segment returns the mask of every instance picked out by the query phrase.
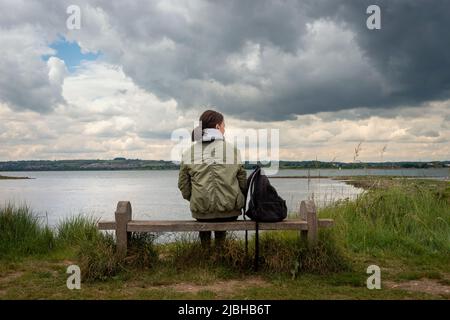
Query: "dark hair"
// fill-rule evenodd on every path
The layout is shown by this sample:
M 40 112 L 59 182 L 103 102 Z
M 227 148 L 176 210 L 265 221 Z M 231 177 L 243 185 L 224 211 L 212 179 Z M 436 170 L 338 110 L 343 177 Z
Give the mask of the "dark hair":
M 192 132 L 192 141 L 201 141 L 202 139 L 203 133 L 203 129 L 210 128 L 216 128 L 216 125 L 221 124 L 224 120 L 224 118 L 222 114 L 216 111 L 212 110 L 205 110 L 201 115 L 199 119 L 201 123 L 201 127 L 197 126 Z

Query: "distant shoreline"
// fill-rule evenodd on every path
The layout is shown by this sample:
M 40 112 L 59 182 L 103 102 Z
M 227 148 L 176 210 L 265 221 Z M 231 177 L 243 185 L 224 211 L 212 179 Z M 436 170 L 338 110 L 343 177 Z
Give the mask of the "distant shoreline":
M 179 166 L 175 168 L 112 168 L 72 169 L 67 168 L 63 169 L 55 169 L 51 168 L 41 169 L 31 169 L 27 168 L 19 169 L 0 169 L 0 173 L 5 172 L 74 172 L 87 172 L 110 171 L 175 171 L 179 170 Z M 318 171 L 323 170 L 350 171 L 353 170 L 387 170 L 385 171 L 404 170 L 406 171 L 411 170 L 440 170 L 444 170 L 446 169 L 450 171 L 450 167 L 435 167 L 419 168 L 413 167 L 409 168 L 395 167 L 381 167 L 359 168 L 313 168 L 291 167 L 283 167 L 277 169 L 281 171 L 290 170 Z M 277 176 L 277 178 L 308 178 L 307 174 L 300 176 Z M 324 178 L 328 176 L 311 175 L 310 178 Z M 249 167 L 245 166 L 245 170 L 253 170 L 255 167 Z M 22 177 L 16 177 L 19 178 L 24 178 Z
M 146 170 L 179 170 L 179 164 L 168 160 L 151 160 L 129 159 L 117 158 L 112 160 L 95 160 L 91 159 L 81 160 L 57 160 L 53 161 L 45 160 L 0 161 L 0 172 L 42 171 L 91 171 Z M 450 169 L 450 161 L 410 161 L 388 162 L 354 162 L 350 163 L 344 162 L 302 161 L 291 161 L 281 160 L 272 164 L 282 170 L 292 169 L 295 170 L 309 170 L 332 169 L 339 170 L 354 169 L 367 170 L 372 169 L 387 170 L 428 169 L 432 168 L 439 169 Z M 256 164 L 245 161 L 244 164 L 245 169 L 252 170 Z M 264 168 L 268 165 L 260 165 Z
M 362 177 L 366 179 L 369 178 L 379 178 L 379 177 L 395 179 L 393 178 L 438 178 L 440 177 L 429 176 L 413 175 L 409 176 L 395 175 L 351 175 L 347 176 L 343 175 L 333 176 L 326 175 L 320 176 L 312 176 L 298 175 L 294 175 L 292 176 L 271 176 L 268 178 L 273 179 L 273 178 L 278 179 L 328 179 L 341 180 L 343 181 L 348 180 L 352 180 L 359 177 Z
M 313 179 L 311 180 L 320 179 L 325 179 L 338 180 L 346 183 L 351 182 L 362 179 L 377 179 L 381 178 L 396 179 L 443 179 L 444 181 L 449 179 L 450 175 L 444 176 L 418 175 L 386 175 L 380 174 L 354 175 L 350 174 L 336 175 L 281 175 L 278 176 L 274 175 L 269 176 L 270 179 Z M 176 170 L 174 169 L 144 170 L 135 170 L 129 169 L 127 170 L 49 170 L 21 171 L 24 172 L 109 172 L 114 171 L 118 172 L 120 171 L 124 172 L 129 171 L 163 171 Z M 0 180 L 19 180 L 28 179 L 26 180 L 36 179 L 36 178 L 25 176 L 26 177 L 16 176 L 8 176 L 0 175 Z M 406 170 L 418 170 L 411 167 L 411 169 L 403 169 Z M 287 169 L 279 169 L 282 171 Z M 345 169 L 349 171 L 353 169 L 351 169 Z

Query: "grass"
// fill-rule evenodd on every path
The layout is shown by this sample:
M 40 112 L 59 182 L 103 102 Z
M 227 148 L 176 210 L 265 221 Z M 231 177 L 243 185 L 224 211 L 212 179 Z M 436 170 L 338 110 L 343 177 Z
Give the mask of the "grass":
M 54 235 L 50 229 L 42 224 L 38 217 L 26 206 L 15 208 L 13 205 L 9 204 L 1 209 L 0 214 L 0 259 L 14 258 L 22 256 L 48 253 L 54 246 L 55 240 Z
M 56 232 L 58 244 L 63 246 L 78 246 L 83 243 L 88 242 L 95 241 L 100 235 L 97 229 L 96 225 L 97 221 L 92 217 L 87 217 L 82 215 L 78 215 L 67 219 L 58 224 Z
M 417 182 L 413 180 L 393 181 L 389 187 L 382 185 L 371 190 L 353 201 L 341 201 L 321 211 L 322 215 L 330 217 L 336 220 L 335 233 L 344 248 L 351 253 L 368 255 L 374 257 L 384 257 L 401 258 L 413 262 L 428 260 L 433 263 L 450 264 L 450 197 L 448 193 L 450 186 L 448 182 L 437 185 L 430 182 Z
M 382 282 L 387 284 L 430 279 L 444 287 L 450 284 L 450 183 L 409 179 L 379 178 L 364 182 L 367 190 L 354 201 L 344 200 L 320 210 L 320 216 L 335 218 L 335 226 L 328 230 L 320 230 L 318 247 L 310 248 L 300 242 L 298 232 L 261 232 L 260 247 L 261 251 L 260 272 L 252 272 L 254 240 L 250 239 L 248 255 L 242 239 L 231 235 L 220 250 L 202 248 L 194 234 L 178 235 L 176 241 L 169 243 L 156 243 L 157 234 L 132 234 L 129 253 L 126 258 L 117 256 L 113 235 L 97 231 L 94 218 L 78 216 L 62 221 L 54 230 L 44 226 L 29 208 L 9 205 L 0 209 L 0 298 L 99 299 L 273 299 L 402 299 L 417 298 L 421 299 L 450 298 L 448 294 L 440 292 L 435 293 L 397 289 L 386 286 L 381 290 L 367 290 L 365 283 L 367 278 L 366 269 L 370 264 L 378 264 L 382 270 Z M 64 272 L 69 264 L 78 264 L 82 272 L 82 290 L 70 291 L 64 286 L 68 275 Z M 356 178 L 353 183 L 361 184 L 362 178 Z

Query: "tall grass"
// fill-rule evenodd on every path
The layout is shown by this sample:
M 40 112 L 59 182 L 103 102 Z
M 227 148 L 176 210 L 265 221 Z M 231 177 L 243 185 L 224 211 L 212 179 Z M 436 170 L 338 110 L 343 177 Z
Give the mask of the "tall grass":
M 13 260 L 35 255 L 45 255 L 60 250 L 67 254 L 74 254 L 74 258 L 78 259 L 84 280 L 103 280 L 129 268 L 142 268 L 151 267 L 156 260 L 157 254 L 153 244 L 154 236 L 150 234 L 132 234 L 130 241 L 129 255 L 124 259 L 117 254 L 114 236 L 110 234 L 101 233 L 96 226 L 97 221 L 93 218 L 80 215 L 69 218 L 60 222 L 56 227 L 52 229 L 42 223 L 38 216 L 27 206 L 16 207 L 10 204 L 0 208 L 0 259 Z
M 307 244 L 301 241 L 299 232 L 289 231 L 271 231 L 269 232 L 260 232 L 260 259 L 259 264 L 262 272 L 270 274 L 291 274 L 295 277 L 298 273 L 303 272 L 322 274 L 350 270 L 350 262 L 342 250 L 335 245 L 332 234 L 321 231 L 318 246 L 314 248 L 308 248 Z M 181 237 L 175 242 L 167 246 L 165 252 L 169 257 L 170 266 L 177 269 L 200 268 L 225 268 L 232 273 L 244 274 L 253 272 L 255 248 L 255 239 L 250 239 L 248 245 L 248 252 L 246 252 L 244 240 L 234 237 L 231 232 L 223 246 L 219 248 L 213 246 L 208 249 L 203 248 L 198 241 L 194 241 L 189 237 Z
M 117 253 L 114 237 L 110 234 L 99 234 L 90 241 L 82 241 L 78 254 L 78 258 L 83 279 L 87 281 L 105 280 L 123 271 L 136 270 L 150 268 L 154 265 L 157 260 L 157 252 L 154 245 L 155 235 L 146 233 L 141 234 L 137 233 L 131 234 L 128 252 L 127 256 L 124 258 Z
M 25 205 L 17 207 L 11 204 L 5 206 L 0 208 L 0 259 L 10 259 L 19 258 L 30 255 L 46 254 L 56 249 L 78 248 L 82 243 L 93 241 L 99 237 L 100 233 L 97 228 L 95 219 L 89 217 L 77 216 L 64 220 L 58 224 L 56 228 L 51 228 L 44 224 L 41 218 L 32 211 L 29 207 Z
M 95 218 L 81 215 L 77 215 L 66 219 L 60 222 L 56 228 L 57 240 L 58 244 L 64 246 L 69 246 L 78 245 L 85 242 L 93 241 L 98 238 L 100 234 L 96 226 L 97 222 Z
M 212 268 L 219 267 L 227 268 L 231 272 L 236 272 L 245 273 L 251 270 L 252 262 L 250 258 L 252 246 L 251 240 L 249 243 L 250 252 L 246 255 L 245 244 L 242 239 L 237 239 L 232 232 L 227 232 L 227 237 L 222 246 L 216 247 L 212 241 L 210 248 L 203 247 L 199 241 L 197 233 L 178 235 L 176 241 L 165 246 L 163 250 L 164 259 L 167 264 L 173 268 L 178 269 Z
M 417 185 L 399 184 L 388 188 L 372 190 L 359 197 L 354 201 L 340 201 L 329 207 L 321 210 L 321 214 L 335 219 L 334 231 L 338 241 L 352 253 L 363 253 L 375 256 L 382 255 L 397 256 L 407 258 L 421 256 L 432 256 L 441 257 L 448 260 L 450 252 L 450 207 L 448 199 L 426 186 Z
M 39 220 L 39 218 L 34 214 L 28 206 L 16 207 L 10 204 L 8 204 L 0 209 L 0 259 L 7 258 L 14 258 L 26 255 L 47 253 L 54 247 L 55 239 L 53 232 Z
M 308 247 L 306 243 L 301 241 L 298 232 L 290 231 L 269 232 L 262 234 L 260 246 L 261 246 L 262 266 L 265 271 L 272 273 L 289 273 L 294 277 L 301 273 L 325 274 L 351 270 L 351 266 L 350 259 L 338 245 L 334 239 L 334 235 L 330 232 L 321 229 L 317 246 L 313 247 Z
M 80 249 L 77 255 L 82 276 L 83 281 L 105 280 L 115 275 L 122 270 L 123 270 L 120 257 L 116 254 L 116 248 L 114 238 L 108 234 L 103 234 L 90 241 L 80 242 Z

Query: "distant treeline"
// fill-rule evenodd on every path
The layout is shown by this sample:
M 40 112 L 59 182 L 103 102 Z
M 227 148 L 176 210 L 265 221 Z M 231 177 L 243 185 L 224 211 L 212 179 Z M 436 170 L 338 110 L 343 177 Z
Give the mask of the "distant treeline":
M 443 161 L 421 162 L 354 162 L 350 163 L 342 162 L 333 162 L 311 161 L 280 161 L 280 168 L 287 169 L 318 169 L 327 168 L 334 169 L 338 168 L 345 169 L 364 169 L 368 168 L 373 169 L 386 169 L 419 168 L 441 168 L 450 167 L 450 161 Z
M 171 170 L 178 169 L 179 165 L 171 161 L 161 160 L 146 160 L 117 158 L 113 160 L 35 160 L 13 161 L 0 162 L 0 171 L 64 171 L 87 170 Z M 280 161 L 278 166 L 282 169 L 325 169 L 329 168 L 334 169 L 374 169 L 378 168 L 383 169 L 416 168 L 442 168 L 446 167 L 450 168 L 450 161 L 416 162 L 357 162 L 353 163 L 337 162 L 307 161 Z M 250 170 L 256 165 L 245 161 L 245 167 Z
M 14 161 L 0 162 L 0 171 L 76 171 L 81 170 L 85 171 L 94 170 L 163 170 L 178 169 L 179 166 L 170 161 L 158 160 L 121 159 L 115 160 L 60 160 L 50 161 L 46 160 Z

